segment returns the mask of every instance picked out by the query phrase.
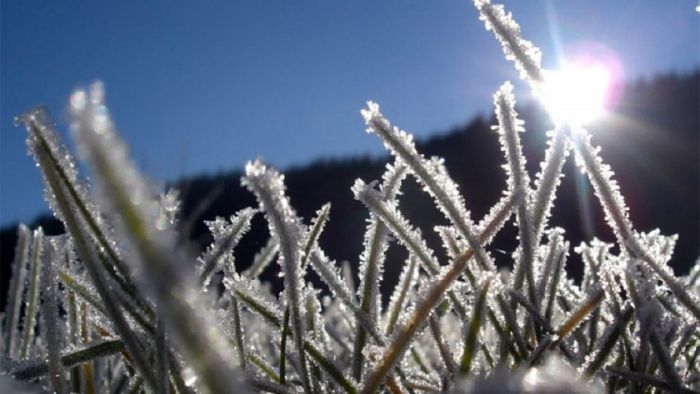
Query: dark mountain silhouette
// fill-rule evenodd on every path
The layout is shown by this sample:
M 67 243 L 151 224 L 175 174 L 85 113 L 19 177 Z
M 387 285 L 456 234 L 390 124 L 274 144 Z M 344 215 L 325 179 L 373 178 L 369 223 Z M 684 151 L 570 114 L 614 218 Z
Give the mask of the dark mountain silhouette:
M 638 231 L 648 231 L 658 227 L 663 234 L 679 234 L 680 238 L 671 265 L 678 274 L 685 274 L 699 254 L 700 226 L 700 70 L 688 75 L 663 75 L 648 81 L 641 80 L 624 87 L 616 112 L 590 127 L 594 143 L 603 147 L 602 156 L 613 168 L 630 209 L 631 217 Z M 357 267 L 368 213 L 362 205 L 353 199 L 350 187 L 357 177 L 369 181 L 380 177 L 388 158 L 353 157 L 344 159 L 322 160 L 284 170 L 289 194 L 298 213 L 308 221 L 325 202 L 332 202 L 330 221 L 321 239 L 321 244 L 329 256 L 339 261 L 348 261 L 353 268 Z M 498 199 L 505 187 L 505 175 L 502 168 L 503 158 L 496 136 L 490 129 L 495 120 L 478 117 L 465 126 L 456 128 L 447 133 L 419 142 L 419 150 L 426 155 L 443 157 L 450 173 L 460 186 L 474 220 L 479 220 Z M 242 208 L 256 204 L 253 195 L 240 186 L 240 170 L 211 175 L 204 175 L 181 180 L 172 184 L 182 192 L 183 206 L 182 223 L 199 211 L 189 236 L 194 248 L 203 248 L 211 241 L 202 221 L 229 215 Z M 557 195 L 551 224 L 563 227 L 572 247 L 594 236 L 612 242 L 612 234 L 605 224 L 602 211 L 588 183 L 570 157 L 565 167 L 565 177 Z M 443 252 L 432 227 L 446 222 L 426 194 L 409 178 L 405 185 L 400 203 L 401 210 L 419 227 L 439 254 Z M 528 168 L 533 178 L 546 149 L 545 131 L 552 128 L 537 105 L 526 105 L 518 109 L 528 128 L 523 139 Z M 259 214 L 254 220 L 251 232 L 244 237 L 237 251 L 237 264 L 241 270 L 249 265 L 255 252 L 265 244 L 268 234 L 262 218 Z M 516 228 L 509 224 L 496 239 L 491 249 L 499 264 L 509 264 L 509 254 L 514 248 Z M 0 231 L 3 286 L 8 279 L 16 235 L 14 225 Z M 392 245 L 389 252 L 383 289 L 393 285 L 406 254 L 402 248 Z M 43 216 L 31 225 L 42 225 L 50 235 L 62 232 L 61 224 L 48 216 Z M 581 269 L 577 256 L 571 256 L 567 268 L 577 277 Z M 281 283 L 273 267 L 267 274 L 277 288 Z M 202 212 L 202 200 L 210 200 Z M 411 128 L 395 118 L 397 125 Z M 4 298 L 7 291 L 3 289 L 0 294 Z

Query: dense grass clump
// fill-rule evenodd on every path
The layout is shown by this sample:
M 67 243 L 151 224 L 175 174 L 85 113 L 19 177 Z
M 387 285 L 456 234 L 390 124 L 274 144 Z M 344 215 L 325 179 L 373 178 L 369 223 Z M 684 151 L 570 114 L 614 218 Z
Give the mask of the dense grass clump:
M 255 195 L 259 205 L 207 223 L 214 240 L 201 256 L 194 257 L 177 242 L 178 192 L 156 193 L 133 165 L 108 113 L 101 83 L 73 93 L 70 100 L 71 129 L 82 159 L 89 165 L 94 185 L 85 185 L 70 153 L 62 146 L 44 109 L 35 109 L 18 118 L 28 131 L 28 147 L 44 177 L 47 201 L 68 232 L 60 236 L 45 236 L 41 229 L 19 228 L 12 279 L 2 325 L 0 390 L 49 390 L 60 393 L 131 392 L 291 392 L 408 393 L 440 391 L 467 392 L 696 392 L 700 387 L 700 303 L 700 264 L 686 277 L 676 277 L 668 265 L 677 237 L 635 231 L 611 168 L 604 163 L 585 128 L 564 122 L 549 132 L 549 145 L 534 181 L 527 172 L 520 139 L 525 124 L 518 118 L 512 84 L 507 82 L 495 93 L 496 133 L 503 149 L 508 185 L 485 218 L 472 219 L 466 198 L 439 158 L 427 158 L 418 151 L 410 134 L 390 124 L 373 101 L 362 112 L 368 132 L 379 137 L 394 158 L 379 181 L 356 180 L 350 190 L 369 211 L 357 286 L 324 251 L 318 241 L 332 213 L 328 203 L 310 221 L 297 215 L 286 193 L 283 175 L 260 161 L 247 163 L 241 183 Z M 572 249 L 584 260 L 584 277 L 579 285 L 567 277 L 565 266 L 571 249 L 564 230 L 547 225 L 564 166 L 571 149 L 593 187 L 617 240 L 616 245 L 594 240 Z M 538 48 L 521 38 L 519 27 L 503 7 L 484 0 L 474 1 L 480 15 L 537 97 L 545 81 Z M 403 180 L 409 176 L 421 184 L 449 224 L 434 228 L 444 243 L 444 251 L 434 251 L 398 207 Z M 264 215 L 271 235 L 247 270 L 238 269 L 233 252 L 255 215 Z M 488 244 L 512 217 L 518 229 L 517 249 L 512 253 L 512 269 L 497 271 Z M 385 252 L 392 242 L 408 251 L 402 274 L 389 299 L 382 301 L 379 287 L 384 271 Z M 281 267 L 285 289 L 276 295 L 258 278 L 275 260 Z M 321 278 L 326 289 L 317 288 L 309 276 Z

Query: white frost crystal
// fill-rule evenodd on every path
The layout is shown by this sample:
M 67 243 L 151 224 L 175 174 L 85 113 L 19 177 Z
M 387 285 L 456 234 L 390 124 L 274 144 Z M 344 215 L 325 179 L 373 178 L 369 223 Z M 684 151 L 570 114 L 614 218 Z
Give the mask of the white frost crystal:
M 491 4 L 490 0 L 474 0 L 474 4 L 480 13 L 480 18 L 485 24 L 486 29 L 493 32 L 496 37 L 501 44 L 506 59 L 514 62 L 517 69 L 520 73 L 521 78 L 533 84 L 542 81 L 541 68 L 541 51 L 533 43 L 522 38 L 520 28 L 510 12 L 506 12 L 504 6 L 500 4 Z

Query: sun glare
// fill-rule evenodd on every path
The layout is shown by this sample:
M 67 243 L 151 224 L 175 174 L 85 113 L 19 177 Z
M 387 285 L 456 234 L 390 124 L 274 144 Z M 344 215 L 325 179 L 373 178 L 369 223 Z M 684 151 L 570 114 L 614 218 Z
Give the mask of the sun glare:
M 540 91 L 542 101 L 556 123 L 567 123 L 573 126 L 581 126 L 593 121 L 605 112 L 606 103 L 609 93 L 611 78 L 610 72 L 603 65 L 577 65 L 571 64 L 559 70 L 546 71 L 545 82 Z

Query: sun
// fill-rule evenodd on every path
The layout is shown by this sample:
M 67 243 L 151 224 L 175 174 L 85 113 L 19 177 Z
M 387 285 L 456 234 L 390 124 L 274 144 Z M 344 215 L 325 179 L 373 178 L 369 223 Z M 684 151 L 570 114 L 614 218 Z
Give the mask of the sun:
M 611 78 L 611 73 L 605 66 L 597 64 L 569 64 L 560 69 L 545 71 L 545 79 L 538 92 L 541 100 L 555 123 L 560 124 L 567 124 L 573 126 L 583 126 L 600 117 L 606 111 L 606 102 L 610 92 Z

